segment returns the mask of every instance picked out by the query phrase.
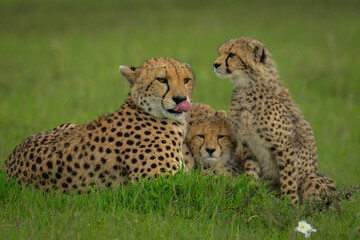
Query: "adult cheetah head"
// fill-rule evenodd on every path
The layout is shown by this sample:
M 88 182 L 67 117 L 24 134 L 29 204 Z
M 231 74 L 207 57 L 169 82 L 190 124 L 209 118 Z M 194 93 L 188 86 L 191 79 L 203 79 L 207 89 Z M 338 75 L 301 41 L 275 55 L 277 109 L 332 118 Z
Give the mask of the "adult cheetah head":
M 188 124 L 187 134 L 185 138 L 185 142 L 189 148 L 190 151 L 193 155 L 197 163 L 201 165 L 208 165 L 212 166 L 220 161 L 226 161 L 232 158 L 234 158 L 237 146 L 237 142 L 232 132 L 224 111 L 220 111 L 207 112 L 201 116 L 199 115 L 187 122 Z M 194 106 L 191 111 L 196 110 Z
M 230 41 L 224 44 L 219 47 L 219 55 L 213 64 L 215 73 L 221 78 L 229 78 L 235 87 L 247 87 L 257 80 L 257 76 L 266 74 L 270 71 L 276 71 L 272 58 L 270 54 L 262 43 L 256 39 L 248 37 L 243 37 Z
M 143 63 L 139 68 L 120 66 L 120 73 L 128 82 L 131 88 L 130 93 L 134 101 L 144 110 L 155 117 L 179 120 L 184 118 L 185 112 L 189 112 L 190 108 L 190 104 L 194 83 L 194 75 L 189 65 L 185 63 L 181 63 L 173 59 L 165 57 L 160 57 L 158 58 L 152 58 Z

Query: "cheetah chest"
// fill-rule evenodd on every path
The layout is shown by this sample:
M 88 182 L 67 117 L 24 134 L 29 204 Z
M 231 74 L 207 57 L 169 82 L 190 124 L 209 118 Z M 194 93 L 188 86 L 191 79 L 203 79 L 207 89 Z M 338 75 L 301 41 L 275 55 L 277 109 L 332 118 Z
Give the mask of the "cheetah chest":
M 276 162 L 270 150 L 270 146 L 258 132 L 257 129 L 259 129 L 258 122 L 257 118 L 249 111 L 239 111 L 234 109 L 230 109 L 229 113 L 229 117 L 232 127 L 237 139 L 240 143 L 247 144 L 254 155 L 256 159 L 259 163 L 261 168 L 261 176 L 267 179 L 279 179 L 279 175 Z

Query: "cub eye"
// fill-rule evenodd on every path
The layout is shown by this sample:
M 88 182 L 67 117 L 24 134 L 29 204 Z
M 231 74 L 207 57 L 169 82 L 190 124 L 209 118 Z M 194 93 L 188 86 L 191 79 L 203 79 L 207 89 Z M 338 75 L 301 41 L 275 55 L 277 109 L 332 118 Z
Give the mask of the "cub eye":
M 226 137 L 225 135 L 219 135 L 218 138 L 218 140 L 220 140 Z
M 206 136 L 200 134 L 196 136 L 200 137 L 198 138 L 204 139 L 205 137 Z
M 188 82 L 192 79 L 188 78 L 185 78 L 184 81 L 185 84 L 190 83 Z
M 156 78 L 157 81 L 162 84 L 167 84 L 168 82 L 167 78 Z
M 228 57 L 231 58 L 235 56 L 235 54 L 233 53 L 229 53 Z

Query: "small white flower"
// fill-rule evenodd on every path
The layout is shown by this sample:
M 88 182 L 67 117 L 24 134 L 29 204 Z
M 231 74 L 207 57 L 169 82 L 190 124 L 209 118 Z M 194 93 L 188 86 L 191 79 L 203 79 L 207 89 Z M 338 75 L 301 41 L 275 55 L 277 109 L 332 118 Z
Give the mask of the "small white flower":
M 299 225 L 295 228 L 295 231 L 301 232 L 301 233 L 305 234 L 305 236 L 306 238 L 310 238 L 310 236 L 312 232 L 316 232 L 316 229 L 315 229 L 309 224 L 305 221 L 301 221 L 297 224 Z

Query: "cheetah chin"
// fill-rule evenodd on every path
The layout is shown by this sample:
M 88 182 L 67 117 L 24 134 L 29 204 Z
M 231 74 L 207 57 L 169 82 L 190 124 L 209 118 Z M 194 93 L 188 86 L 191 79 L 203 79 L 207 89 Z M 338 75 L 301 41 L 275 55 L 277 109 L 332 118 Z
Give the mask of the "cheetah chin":
M 214 71 L 216 75 L 220 78 L 228 78 L 230 74 L 223 74 L 219 72 L 215 67 L 214 70 Z
M 219 158 L 215 157 L 206 157 L 204 160 L 204 162 L 211 163 L 215 163 L 219 161 Z

